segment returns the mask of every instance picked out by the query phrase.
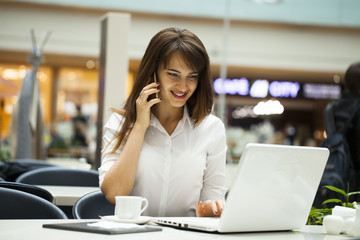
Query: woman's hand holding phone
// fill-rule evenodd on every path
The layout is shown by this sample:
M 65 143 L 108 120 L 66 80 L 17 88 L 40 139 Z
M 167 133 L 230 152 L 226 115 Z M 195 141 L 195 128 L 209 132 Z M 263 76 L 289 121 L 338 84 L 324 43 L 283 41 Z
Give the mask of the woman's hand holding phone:
M 156 81 L 156 77 L 154 73 L 154 82 L 151 83 L 144 87 L 140 93 L 140 94 L 136 101 L 136 110 L 137 116 L 135 124 L 139 124 L 144 127 L 148 127 L 150 123 L 150 110 L 152 106 L 162 101 L 158 98 L 158 94 L 160 90 L 158 88 L 160 84 Z M 156 94 L 156 98 L 151 98 L 153 99 L 148 100 L 150 95 L 153 95 L 151 94 Z

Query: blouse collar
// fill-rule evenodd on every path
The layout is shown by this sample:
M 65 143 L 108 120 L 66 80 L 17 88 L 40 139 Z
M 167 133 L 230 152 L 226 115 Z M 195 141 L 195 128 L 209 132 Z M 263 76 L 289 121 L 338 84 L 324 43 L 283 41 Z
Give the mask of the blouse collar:
M 187 125 L 192 126 L 192 121 L 188 112 L 187 106 L 185 105 L 183 112 L 183 116 L 181 120 L 179 122 L 177 128 L 181 127 L 180 128 L 179 130 L 183 129 L 185 124 L 189 124 Z M 151 112 L 150 117 L 150 126 L 152 126 L 158 128 L 163 128 L 161 124 L 155 115 Z

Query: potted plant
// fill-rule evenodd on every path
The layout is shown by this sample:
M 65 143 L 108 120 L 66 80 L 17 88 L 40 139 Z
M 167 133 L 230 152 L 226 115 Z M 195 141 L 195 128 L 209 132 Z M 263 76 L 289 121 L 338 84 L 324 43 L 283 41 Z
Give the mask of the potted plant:
M 329 203 L 333 203 L 338 204 L 343 207 L 351 208 L 355 208 L 354 205 L 356 205 L 356 202 L 349 202 L 350 197 L 355 195 L 360 194 L 360 191 L 353 192 L 349 192 L 349 185 L 346 193 L 344 190 L 331 186 L 324 186 L 324 187 L 329 189 L 330 190 L 339 193 L 341 197 L 342 196 L 344 200 L 338 199 L 329 199 L 323 202 L 322 205 Z M 332 213 L 333 208 L 326 208 L 320 209 L 313 207 L 312 208 L 309 214 L 307 222 L 308 225 L 322 225 L 323 223 L 323 218 L 328 215 L 331 215 Z

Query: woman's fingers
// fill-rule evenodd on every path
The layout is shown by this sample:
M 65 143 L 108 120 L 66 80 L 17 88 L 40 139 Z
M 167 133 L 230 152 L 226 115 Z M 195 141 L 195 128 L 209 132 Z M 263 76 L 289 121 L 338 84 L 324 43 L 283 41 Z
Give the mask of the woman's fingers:
M 144 102 L 147 101 L 147 100 L 150 95 L 158 93 L 160 91 L 157 89 L 150 89 L 148 90 L 144 90 L 140 93 L 139 98 L 140 100 L 141 98 Z
M 145 107 L 150 107 L 155 104 L 159 102 L 160 101 L 148 101 L 148 97 L 153 94 L 157 94 L 160 90 L 158 89 L 159 83 L 151 83 L 143 88 L 138 97 L 136 101 L 138 105 L 139 104 L 145 104 L 144 108 Z M 149 102 L 151 102 L 150 104 L 146 104 Z
M 147 85 L 142 89 L 145 90 L 152 88 L 155 88 L 161 84 L 159 83 L 151 83 Z
M 201 217 L 217 217 L 221 216 L 223 210 L 225 205 L 225 201 L 223 200 L 218 200 L 214 201 L 208 200 L 203 204 L 201 201 L 197 203 L 196 208 L 196 216 Z
M 207 201 L 204 203 L 201 201 L 200 200 L 196 206 L 196 216 L 199 217 L 209 217 L 213 216 L 213 215 L 210 204 L 209 205 L 209 201 Z
M 160 84 L 156 83 L 151 83 L 143 88 L 138 97 L 136 100 L 137 119 L 136 121 L 143 126 L 144 126 L 148 127 L 150 122 L 150 109 L 153 105 L 158 103 L 162 100 L 158 98 L 152 98 L 154 99 L 148 100 L 148 99 L 151 94 L 155 94 L 159 92 L 158 85 Z
M 142 102 L 147 101 L 147 100 L 150 95 L 155 94 L 159 92 L 158 85 L 159 87 L 159 83 L 152 83 L 148 85 L 143 88 L 139 95 L 138 99 L 139 99 L 143 100 L 144 101 Z
M 199 201 L 196 205 L 196 216 L 199 217 L 203 217 L 205 216 L 205 212 L 206 210 L 202 202 L 203 201 Z
M 215 202 L 219 213 L 220 211 L 220 214 L 223 210 L 225 205 L 225 201 L 223 200 L 216 200 Z
M 215 215 L 220 216 L 221 216 L 222 213 L 225 205 L 225 201 L 223 200 L 215 200 L 217 201 L 213 201 L 213 208 L 215 211 L 214 210 Z M 214 206 L 215 204 L 216 206 L 216 207 Z
M 216 215 L 219 213 L 219 210 L 216 202 L 215 201 L 211 201 L 211 206 L 212 212 L 215 216 Z
M 213 217 L 217 215 L 215 213 L 216 209 L 216 205 L 214 201 L 207 200 L 205 203 L 202 203 L 200 200 L 196 206 L 196 215 L 199 217 Z

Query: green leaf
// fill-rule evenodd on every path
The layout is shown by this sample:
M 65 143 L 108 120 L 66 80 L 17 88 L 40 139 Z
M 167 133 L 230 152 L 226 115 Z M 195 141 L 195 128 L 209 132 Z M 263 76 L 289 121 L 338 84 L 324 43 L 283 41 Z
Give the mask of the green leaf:
M 353 195 L 360 194 L 360 191 L 356 191 L 358 192 L 351 192 L 348 194 L 349 196 Z
M 346 207 L 350 208 L 354 208 L 354 204 L 352 203 L 346 203 L 348 204 L 344 203 L 343 202 L 343 206 Z
M 330 215 L 331 215 L 332 209 L 327 208 L 323 209 L 318 209 L 314 207 L 312 207 L 309 214 L 306 225 L 322 225 L 322 221 L 325 216 Z
M 345 191 L 335 187 L 331 186 L 324 186 L 324 187 L 329 189 L 329 190 L 337 192 L 341 194 L 346 197 L 348 197 L 348 195 Z
M 341 203 L 343 202 L 339 199 L 327 199 L 329 200 L 325 200 L 322 204 L 330 203 L 333 202 L 337 203 Z

